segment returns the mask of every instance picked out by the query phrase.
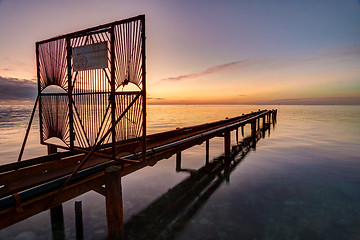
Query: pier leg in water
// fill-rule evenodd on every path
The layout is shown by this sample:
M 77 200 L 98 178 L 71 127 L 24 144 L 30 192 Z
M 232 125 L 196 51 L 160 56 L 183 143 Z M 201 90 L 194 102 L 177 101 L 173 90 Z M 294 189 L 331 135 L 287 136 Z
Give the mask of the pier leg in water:
M 106 198 L 106 213 L 107 219 L 108 239 L 119 239 L 123 240 L 124 238 L 123 210 L 122 192 L 120 168 L 116 166 L 111 166 L 105 169 L 105 173 L 106 179 L 105 178 Z
M 266 123 L 265 116 L 263 116 L 262 119 L 263 120 L 262 123 L 262 134 L 263 136 L 261 137 L 265 138 L 266 130 Z
M 65 238 L 64 226 L 64 222 L 63 209 L 62 204 L 61 204 L 57 206 L 51 209 L 50 208 L 50 212 L 52 231 L 53 239 L 56 240 L 64 240 Z M 48 153 L 49 155 L 57 152 L 57 147 L 55 146 L 48 145 Z
M 241 128 L 242 137 L 244 137 L 244 125 L 242 125 Z
M 231 149 L 230 144 L 230 130 L 226 130 L 224 134 L 224 144 L 225 158 L 225 162 L 231 161 L 230 160 L 230 153 Z
M 252 120 L 251 125 L 251 134 L 253 137 L 256 133 L 256 120 Z
M 181 170 L 181 151 L 177 153 L 176 156 L 176 172 L 182 171 Z
M 236 143 L 238 144 L 239 143 L 238 138 L 238 127 L 236 130 Z
M 210 163 L 209 162 L 209 140 L 206 140 L 206 164 Z
M 76 234 L 76 239 L 78 240 L 82 240 L 84 238 L 83 229 L 82 209 L 82 202 L 80 201 L 75 201 L 75 216 Z

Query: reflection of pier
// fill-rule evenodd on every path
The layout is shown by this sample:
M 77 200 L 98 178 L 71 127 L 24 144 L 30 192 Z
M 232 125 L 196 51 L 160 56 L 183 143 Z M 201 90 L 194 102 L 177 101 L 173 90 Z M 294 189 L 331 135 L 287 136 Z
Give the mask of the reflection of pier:
M 247 124 L 251 124 L 251 131 L 254 135 L 261 126 L 267 126 L 276 121 L 276 110 L 264 110 L 212 123 L 199 125 L 147 136 L 147 161 L 133 164 L 131 160 L 138 156 L 130 155 L 122 157 L 127 161 L 122 170 L 116 166 L 122 163 L 117 161 L 99 157 L 99 155 L 92 156 L 88 161 L 66 186 L 63 186 L 73 171 L 85 155 L 71 152 L 57 153 L 42 157 L 4 165 L 0 166 L 0 229 L 4 228 L 48 209 L 52 209 L 52 220 L 53 226 L 61 226 L 62 218 L 62 203 L 89 191 L 94 190 L 106 196 L 106 203 L 109 237 L 123 235 L 122 216 L 121 176 L 129 174 L 146 166 L 153 165 L 158 161 L 171 156 L 183 150 L 206 141 L 208 150 L 208 140 L 219 136 L 224 137 L 224 145 L 225 159 L 228 164 L 222 165 L 215 162 L 209 164 L 195 173 L 193 180 L 201 176 L 203 171 L 209 173 L 204 176 L 204 183 L 199 183 L 195 189 L 188 187 L 188 191 L 196 191 L 203 184 L 207 185 L 216 177 L 213 173 L 219 170 L 224 172 L 222 178 L 227 180 L 230 172 L 236 165 L 236 161 L 231 161 L 230 132 L 236 130 L 238 140 L 238 129 L 243 130 Z M 216 185 L 210 186 L 198 201 L 204 200 Z M 180 206 L 174 201 L 174 210 Z M 254 148 L 256 141 L 249 141 Z M 247 152 L 245 146 L 243 154 Z M 189 204 L 194 200 L 189 199 Z M 185 189 L 188 183 L 184 183 Z M 220 177 L 215 183 L 221 179 Z
M 125 235 L 127 239 L 156 239 L 160 236 L 165 239 L 171 239 L 176 232 L 180 232 L 197 212 L 206 202 L 210 197 L 221 185 L 224 181 L 229 182 L 231 173 L 250 151 L 255 148 L 258 141 L 266 135 L 263 133 L 271 127 L 266 125 L 251 136 L 245 138 L 238 144 L 232 147 L 230 154 L 230 159 L 226 160 L 224 156 L 219 157 L 211 162 L 206 162 L 204 166 L 197 170 L 188 170 L 191 174 L 188 178 L 178 184 L 152 203 L 145 209 L 129 220 L 125 225 Z M 177 157 L 177 167 L 181 161 L 181 157 Z M 138 231 L 138 226 L 142 227 L 142 231 Z

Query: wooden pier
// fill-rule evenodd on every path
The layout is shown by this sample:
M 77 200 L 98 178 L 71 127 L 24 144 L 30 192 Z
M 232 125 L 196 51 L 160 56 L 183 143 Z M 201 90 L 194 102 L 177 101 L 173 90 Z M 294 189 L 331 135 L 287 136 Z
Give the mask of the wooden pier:
M 181 151 L 196 145 L 206 142 L 206 163 L 209 164 L 209 140 L 214 137 L 224 137 L 224 162 L 232 163 L 230 132 L 236 130 L 236 142 L 238 142 L 240 128 L 244 134 L 244 127 L 250 123 L 252 136 L 256 136 L 258 130 L 276 122 L 277 110 L 261 110 L 247 114 L 215 122 L 198 125 L 146 136 L 146 156 L 122 153 L 119 157 L 124 161 L 112 160 L 106 157 L 102 157 L 102 153 L 111 152 L 112 146 L 104 147 L 90 158 L 68 182 L 69 178 L 87 154 L 72 151 L 56 152 L 56 148 L 49 146 L 49 155 L 0 166 L 0 230 L 45 210 L 52 209 L 52 224 L 57 226 L 59 221 L 61 230 L 62 212 L 61 204 L 91 190 L 98 192 L 106 197 L 106 208 L 109 238 L 116 239 L 122 239 L 124 233 L 121 182 L 121 177 L 130 174 L 147 166 L 151 166 L 162 160 L 177 154 L 177 170 L 181 171 Z M 146 161 L 137 161 L 137 160 L 145 157 Z M 117 147 L 125 147 L 119 142 Z M 126 146 L 132 143 L 127 142 Z

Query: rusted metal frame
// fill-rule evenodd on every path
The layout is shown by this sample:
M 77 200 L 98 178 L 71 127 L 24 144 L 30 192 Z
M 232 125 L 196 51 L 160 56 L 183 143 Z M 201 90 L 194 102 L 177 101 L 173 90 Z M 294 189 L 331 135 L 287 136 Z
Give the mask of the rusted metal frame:
M 118 25 L 137 20 L 144 16 L 145 15 L 140 15 L 138 16 L 132 17 L 130 18 L 117 21 L 110 23 L 97 26 L 74 32 L 68 34 L 62 35 L 55 37 L 47 39 L 48 40 L 39 41 L 40 44 L 49 42 L 63 38 L 80 36 L 85 35 L 90 32 L 94 32 L 103 28 L 109 28 L 114 25 Z
M 141 18 L 141 30 L 142 46 L 142 50 L 141 48 L 142 54 L 142 83 L 143 111 L 143 137 L 142 142 L 143 140 L 142 153 L 142 160 L 145 161 L 146 159 L 146 113 L 147 115 L 146 106 L 146 47 L 145 42 L 146 38 L 145 31 L 145 15 L 141 15 L 140 20 Z
M 22 145 L 18 158 L 18 162 L 20 162 L 22 158 L 22 157 L 25 147 L 30 130 L 32 123 L 35 111 L 36 111 L 37 104 L 39 100 L 39 95 L 38 95 L 35 102 L 31 115 L 26 132 Z

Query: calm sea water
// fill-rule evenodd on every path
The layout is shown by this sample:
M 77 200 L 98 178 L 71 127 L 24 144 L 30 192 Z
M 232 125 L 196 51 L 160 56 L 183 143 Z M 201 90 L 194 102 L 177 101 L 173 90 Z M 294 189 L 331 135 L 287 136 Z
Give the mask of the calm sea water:
M 152 106 L 148 107 L 148 132 L 153 133 L 222 119 L 239 115 L 260 109 L 278 109 L 278 122 L 265 137 L 258 142 L 255 150 L 250 151 L 242 161 L 231 172 L 229 179 L 224 179 L 222 172 L 215 175 L 204 175 L 201 180 L 205 182 L 200 189 L 181 189 L 187 183 L 196 184 L 200 179 L 191 179 L 188 171 L 175 172 L 175 156 L 123 178 L 123 193 L 125 226 L 127 239 L 304 239 L 345 239 L 356 240 L 360 239 L 360 106 Z M 64 203 L 65 233 L 67 239 L 75 239 L 74 201 L 82 201 L 85 239 L 106 239 L 105 198 L 94 192 L 90 192 Z M 16 161 L 22 140 L 31 111 L 31 106 L 0 106 L 0 164 Z M 51 239 L 50 214 L 46 211 L 0 231 L 0 239 Z M 195 170 L 201 168 L 205 163 L 205 143 L 182 152 L 182 168 Z M 24 153 L 24 159 L 46 154 L 46 148 L 39 144 L 37 119 L 30 134 L 29 142 Z M 210 159 L 223 155 L 223 138 L 210 139 Z M 250 125 L 245 130 L 245 136 L 250 133 Z M 233 131 L 232 136 L 232 145 L 236 144 Z

